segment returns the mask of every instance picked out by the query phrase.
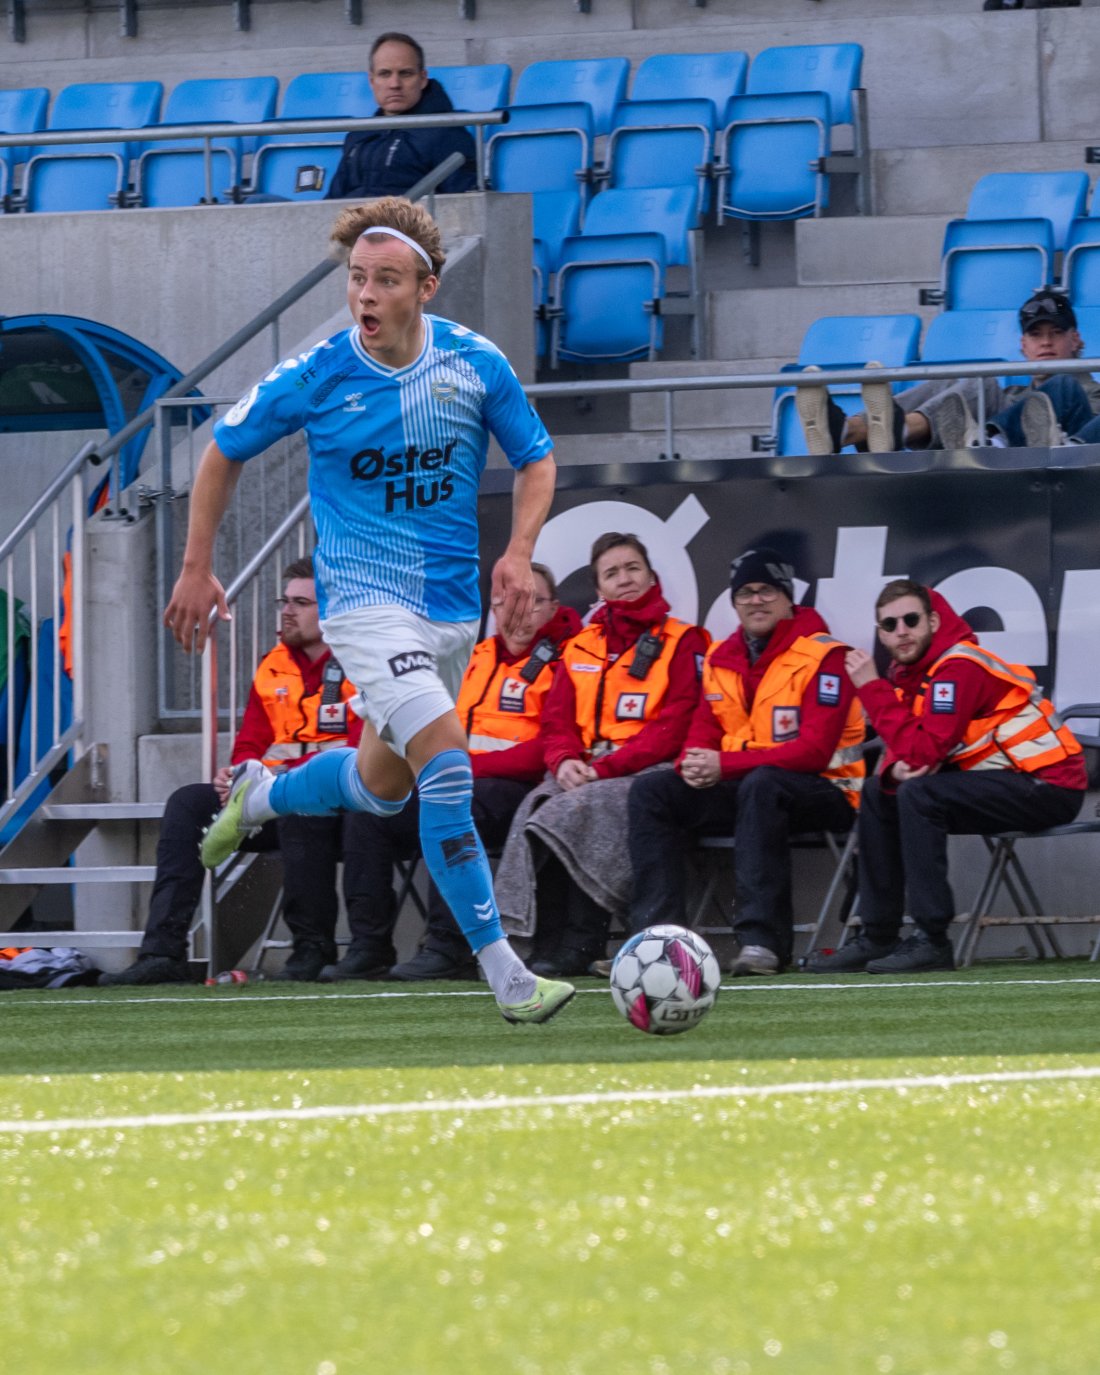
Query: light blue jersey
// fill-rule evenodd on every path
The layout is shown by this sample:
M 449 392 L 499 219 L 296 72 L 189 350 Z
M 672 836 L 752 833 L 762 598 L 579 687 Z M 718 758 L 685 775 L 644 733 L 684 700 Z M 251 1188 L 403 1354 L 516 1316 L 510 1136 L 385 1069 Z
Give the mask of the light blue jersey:
M 322 618 L 368 605 L 397 604 L 430 619 L 451 622 L 479 618 L 477 496 L 491 432 L 515 469 L 549 455 L 553 444 L 504 355 L 489 340 L 454 322 L 425 314 L 425 344 L 416 361 L 396 371 L 370 358 L 355 327 L 278 366 L 214 425 L 214 440 L 227 458 L 245 462 L 278 440 L 305 428 L 310 452 L 309 492 L 318 541 L 314 560 Z

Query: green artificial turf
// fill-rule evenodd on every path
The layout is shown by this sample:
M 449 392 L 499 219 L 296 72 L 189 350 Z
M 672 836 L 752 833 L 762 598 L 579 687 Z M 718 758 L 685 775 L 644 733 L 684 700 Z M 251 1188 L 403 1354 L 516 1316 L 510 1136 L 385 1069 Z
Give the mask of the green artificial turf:
M 1100 968 L 1067 963 L 986 968 L 918 979 L 756 980 L 725 987 L 712 1014 L 684 1037 L 646 1038 L 615 1015 L 606 989 L 587 981 L 571 1007 L 546 1028 L 508 1027 L 474 985 L 418 989 L 261 986 L 15 994 L 0 1000 L 5 1073 L 0 1079 L 0 1285 L 5 1296 L 4 1366 L 25 1375 L 262 1375 L 476 1372 L 528 1375 L 754 1375 L 758 1372 L 1087 1375 L 1098 1365 L 1100 1081 L 1100 1062 Z M 71 1123 L 33 1132 L 17 1123 Z

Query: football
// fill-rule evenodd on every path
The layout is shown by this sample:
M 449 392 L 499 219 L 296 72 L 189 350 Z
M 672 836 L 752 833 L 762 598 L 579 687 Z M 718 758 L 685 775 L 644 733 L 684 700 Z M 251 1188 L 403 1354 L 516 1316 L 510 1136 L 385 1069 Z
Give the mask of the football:
M 615 956 L 610 975 L 611 992 L 615 1005 L 631 1025 L 648 1034 L 667 1035 L 688 1031 L 696 1025 L 715 1003 L 720 983 L 720 968 L 717 958 L 704 940 L 693 932 L 677 925 L 663 924 L 650 927 L 628 939 Z

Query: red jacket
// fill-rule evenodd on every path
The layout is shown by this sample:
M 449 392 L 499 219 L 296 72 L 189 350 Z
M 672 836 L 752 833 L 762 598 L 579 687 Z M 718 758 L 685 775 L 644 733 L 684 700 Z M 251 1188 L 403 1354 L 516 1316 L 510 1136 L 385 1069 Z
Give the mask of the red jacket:
M 249 696 L 241 723 L 233 744 L 230 762 L 235 765 L 248 759 L 262 759 L 275 740 L 274 730 L 260 698 L 253 685 Z M 320 689 L 324 669 L 332 654 L 327 648 L 312 663 L 307 656 L 295 647 L 287 645 L 287 649 L 302 675 L 305 693 L 310 695 Z M 353 748 L 358 746 L 363 722 L 349 709 L 347 744 Z M 298 759 L 286 761 L 287 767 L 296 767 L 311 755 Z
M 884 771 L 899 759 L 913 768 L 942 766 L 974 718 L 990 715 L 1003 695 L 1005 685 L 975 662 L 953 658 L 939 668 L 930 682 L 947 688 L 937 696 L 937 708 L 915 717 L 911 704 L 932 665 L 952 646 L 962 641 L 977 642 L 977 635 L 937 592 L 931 591 L 932 607 L 940 615 L 940 624 L 924 657 L 912 665 L 891 664 L 888 678 L 875 679 L 858 690 L 859 698 L 886 748 L 882 766 Z M 1055 786 L 1084 790 L 1087 786 L 1087 775 L 1082 755 L 1076 755 L 1036 771 L 1033 776 Z
M 491 750 L 471 755 L 473 778 L 485 777 L 508 778 L 523 782 L 539 782 L 545 771 L 543 743 L 541 734 L 531 740 L 522 742 L 500 751 Z M 498 662 L 508 664 L 519 662 L 527 657 L 533 645 L 543 638 L 548 638 L 559 645 L 582 629 L 580 618 L 572 607 L 560 607 L 557 613 L 537 631 L 533 640 L 516 655 L 510 654 L 501 637 L 496 635 Z M 556 674 L 559 666 L 555 663 L 549 671 Z
M 840 679 L 839 697 L 823 706 L 819 691 L 807 691 L 801 702 L 799 734 L 795 739 L 764 749 L 722 752 L 723 727 L 706 700 L 701 697 L 690 724 L 684 748 L 719 750 L 722 778 L 735 778 L 764 765 L 802 773 L 821 773 L 827 768 L 838 745 L 855 691 L 843 668 L 845 649 L 838 647 L 827 654 L 814 680 L 815 684 L 824 673 Z M 792 618 L 779 622 L 755 664 L 751 664 L 743 629 L 739 629 L 713 651 L 711 663 L 738 673 L 745 687 L 746 705 L 751 709 L 757 690 L 770 665 L 799 637 L 829 632 L 825 622 L 813 608 L 795 606 Z
M 700 665 L 709 640 L 702 628 L 692 627 L 681 639 L 668 666 L 669 684 L 659 716 L 645 724 L 636 735 L 616 750 L 593 761 L 591 767 L 600 778 L 629 776 L 655 764 L 673 759 L 679 751 L 698 698 Z M 554 775 L 565 760 L 585 758 L 584 744 L 576 719 L 576 698 L 570 675 L 559 671 L 544 705 L 542 737 L 546 768 Z M 634 602 L 613 601 L 602 604 L 590 619 L 604 626 L 612 661 L 631 648 L 648 628 L 670 612 L 658 583 Z

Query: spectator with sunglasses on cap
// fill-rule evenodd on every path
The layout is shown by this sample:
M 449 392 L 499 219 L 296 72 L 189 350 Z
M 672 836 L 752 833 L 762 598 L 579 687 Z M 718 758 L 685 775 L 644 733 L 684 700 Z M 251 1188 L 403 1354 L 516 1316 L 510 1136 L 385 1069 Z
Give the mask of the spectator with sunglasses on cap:
M 1049 447 L 1064 443 L 1068 435 L 1087 443 L 1100 440 L 1100 425 L 1095 440 L 1079 434 L 1100 412 L 1100 384 L 1090 374 L 1038 374 L 1005 387 L 997 377 L 924 381 L 895 395 L 888 383 L 869 381 L 861 387 L 865 411 L 847 417 L 824 387 L 798 388 L 796 402 L 810 454 L 825 455 L 851 445 L 859 451 L 882 453 L 911 449 L 956 449 L 987 442 L 1006 447 Z M 1084 349 L 1075 314 L 1067 295 L 1045 288 L 1034 293 L 1019 309 L 1022 357 L 1037 364 L 1078 358 Z M 983 394 L 988 436 L 983 438 L 976 418 L 979 396 Z
M 847 652 L 844 665 L 862 706 L 885 747 L 878 775 L 864 784 L 858 823 L 860 935 L 835 951 L 811 954 L 806 967 L 811 973 L 906 973 L 955 968 L 948 932 L 956 911 L 948 876 L 948 835 L 989 835 L 1007 831 L 1035 832 L 1074 820 L 1088 783 L 1080 744 L 1060 720 L 1027 667 L 1008 663 L 978 644 L 974 631 L 937 592 L 904 578 L 884 586 L 875 607 L 878 638 L 891 660 L 888 677 L 880 677 L 872 655 L 858 648 Z M 907 911 L 913 920 L 912 935 L 900 941 L 902 918 Z

